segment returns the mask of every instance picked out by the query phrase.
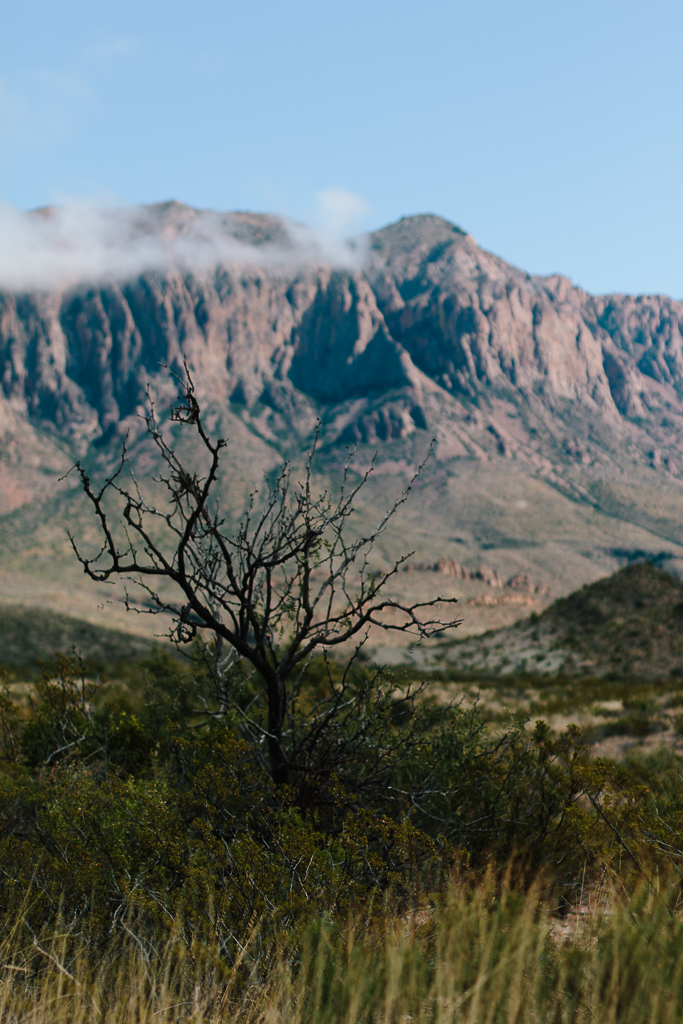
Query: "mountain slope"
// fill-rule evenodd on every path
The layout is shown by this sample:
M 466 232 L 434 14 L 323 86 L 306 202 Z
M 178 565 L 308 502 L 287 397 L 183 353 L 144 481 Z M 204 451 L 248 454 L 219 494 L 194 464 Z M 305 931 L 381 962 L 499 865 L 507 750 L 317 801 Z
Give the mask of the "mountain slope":
M 88 667 L 103 668 L 119 662 L 138 661 L 152 653 L 154 645 L 143 638 L 125 632 L 94 626 L 83 620 L 53 612 L 45 612 L 37 608 L 6 606 L 0 612 L 0 666 L 16 670 L 35 669 L 40 660 L 51 659 L 57 651 L 68 656 L 75 653 L 81 656 Z M 156 646 L 171 650 L 167 642 Z

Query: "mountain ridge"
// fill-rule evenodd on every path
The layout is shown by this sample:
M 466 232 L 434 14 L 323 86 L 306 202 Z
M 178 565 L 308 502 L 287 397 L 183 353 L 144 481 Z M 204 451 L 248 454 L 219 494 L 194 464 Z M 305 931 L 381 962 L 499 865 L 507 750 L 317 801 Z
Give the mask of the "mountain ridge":
M 369 236 L 369 257 L 362 271 L 338 271 L 313 261 L 309 250 L 306 264 L 262 268 L 236 263 L 198 272 L 175 268 L 138 275 L 137 279 L 18 295 L 3 293 L 0 302 L 0 361 L 4 395 L 14 407 L 43 425 L 89 433 L 127 415 L 140 396 L 140 386 L 132 388 L 128 362 L 139 360 L 145 347 L 177 364 L 177 346 L 201 336 L 210 348 L 218 333 L 228 335 L 220 363 L 232 370 L 223 395 L 254 404 L 278 380 L 327 405 L 373 391 L 410 386 L 418 396 L 428 378 L 438 389 L 470 399 L 480 389 L 497 386 L 520 391 L 542 388 L 549 397 L 593 403 L 607 416 L 643 417 L 648 407 L 679 404 L 676 385 L 683 377 L 683 303 L 663 297 L 591 296 L 560 275 L 535 277 L 480 249 L 469 234 L 439 217 L 423 214 L 403 219 Z M 255 248 L 283 247 L 286 227 L 273 216 L 237 213 L 211 216 L 230 236 Z M 188 232 L 188 222 L 207 215 L 174 202 L 147 208 L 142 231 L 181 235 Z M 249 372 L 242 349 L 260 344 L 266 358 L 258 373 Z M 116 389 L 108 378 L 107 355 L 119 362 L 110 369 L 122 376 L 127 387 Z M 229 293 L 239 287 L 244 302 L 230 304 Z M 404 418 L 392 429 L 400 434 L 412 428 Z M 278 334 L 276 346 L 267 344 L 271 334 Z

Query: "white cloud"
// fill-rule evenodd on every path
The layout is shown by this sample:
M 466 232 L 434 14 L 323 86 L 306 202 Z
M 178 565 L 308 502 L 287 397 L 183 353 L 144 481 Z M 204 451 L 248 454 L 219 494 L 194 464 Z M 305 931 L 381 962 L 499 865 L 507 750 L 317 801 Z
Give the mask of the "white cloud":
M 352 234 L 356 233 L 371 210 L 370 206 L 360 197 L 349 191 L 338 188 L 330 188 L 318 192 L 316 198 L 317 209 L 314 225 L 321 237 L 328 237 L 335 240 L 341 240 Z
M 111 211 L 106 211 L 88 203 L 70 203 L 59 207 L 25 213 L 7 205 L 0 206 L 0 286 L 13 290 L 60 287 L 82 280 L 93 280 L 111 273 L 116 277 L 159 262 L 161 254 L 153 244 L 142 238 L 127 247 L 126 235 L 130 218 L 124 210 L 119 218 Z
M 73 202 L 28 213 L 0 203 L 0 288 L 9 290 L 56 289 L 107 278 L 128 279 L 150 269 L 165 270 L 177 264 L 200 272 L 221 263 L 249 263 L 276 267 L 317 263 L 357 270 L 365 256 L 363 239 L 346 239 L 340 234 L 364 208 L 361 200 L 335 192 L 335 198 L 323 200 L 327 218 L 317 231 L 284 221 L 291 243 L 248 246 L 233 237 L 229 216 L 182 207 L 106 207 L 89 202 Z
M 328 264 L 341 269 L 356 270 L 363 265 L 366 255 L 366 239 L 360 229 L 371 209 L 365 200 L 351 192 L 340 188 L 331 188 L 317 192 L 312 228 L 291 225 L 290 229 L 301 250 L 310 250 L 310 258 L 314 259 L 318 253 Z

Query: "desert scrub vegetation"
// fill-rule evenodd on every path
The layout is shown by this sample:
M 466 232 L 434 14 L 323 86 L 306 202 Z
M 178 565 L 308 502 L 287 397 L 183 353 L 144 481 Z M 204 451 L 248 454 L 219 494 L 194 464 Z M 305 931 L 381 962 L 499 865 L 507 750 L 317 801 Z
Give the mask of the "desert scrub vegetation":
M 669 891 L 659 892 L 642 885 L 626 897 L 605 886 L 577 908 L 585 913 L 558 919 L 540 881 L 522 889 L 490 870 L 476 881 L 471 876 L 452 879 L 440 900 L 401 914 L 386 900 L 374 913 L 348 915 L 341 921 L 326 915 L 307 922 L 296 947 L 279 937 L 264 956 L 258 922 L 244 938 L 238 963 L 229 965 L 214 946 L 185 936 L 183 916 L 176 917 L 165 938 L 140 937 L 132 918 L 126 931 L 109 938 L 96 957 L 62 924 L 49 945 L 30 938 L 21 942 L 20 920 L 0 944 L 0 1018 L 8 1024 L 91 1024 L 151 1024 L 159 1021 L 177 1024 L 207 1024 L 237 1021 L 247 1024 L 388 1024 L 394 1020 L 426 1024 L 536 1022 L 578 1024 L 673 1024 L 683 1018 L 683 926 Z
M 0 904 L 8 921 L 21 910 L 23 923 L 47 941 L 62 918 L 95 948 L 134 915 L 138 927 L 163 936 L 182 912 L 184 933 L 218 943 L 227 962 L 237 961 L 244 936 L 257 919 L 263 943 L 298 929 L 314 913 L 345 914 L 388 895 L 404 908 L 426 894 L 442 892 L 456 864 L 505 863 L 514 851 L 524 851 L 524 871 L 532 873 L 560 851 L 577 872 L 584 853 L 577 843 L 583 749 L 575 729 L 556 737 L 541 722 L 530 735 L 519 720 L 502 735 L 490 735 L 475 708 L 433 704 L 424 693 L 364 666 L 349 671 L 312 662 L 306 688 L 314 717 L 333 695 L 323 691 L 336 674 L 345 674 L 346 692 L 355 694 L 352 717 L 338 717 L 323 742 L 310 747 L 307 768 L 284 787 L 273 780 L 266 760 L 233 707 L 226 711 L 215 699 L 212 677 L 201 658 L 185 673 L 165 655 L 143 664 L 144 680 L 135 694 L 111 692 L 83 678 L 76 660 L 61 657 L 44 672 L 29 706 L 14 702 L 8 689 L 0 702 Z M 252 702 L 251 675 L 240 700 Z M 309 736 L 310 724 L 301 710 L 302 730 Z
M 559 729 L 572 722 L 581 728 L 583 739 L 593 753 L 600 752 L 600 742 L 613 736 L 623 740 L 623 747 L 650 738 L 650 746 L 658 744 L 672 745 L 682 751 L 677 739 L 681 735 L 680 709 L 683 704 L 683 680 L 680 675 L 646 678 L 613 674 L 606 676 L 558 674 L 546 677 L 523 673 L 501 677 L 478 673 L 440 669 L 429 676 L 435 692 L 440 692 L 445 699 L 460 698 L 471 703 L 477 700 L 483 717 L 493 724 L 505 728 L 514 713 L 522 712 L 531 722 L 541 719 Z
M 588 759 L 577 729 L 556 735 L 544 724 L 487 725 L 477 705 L 441 705 L 408 682 L 358 664 L 345 684 L 365 698 L 366 724 L 358 737 L 358 719 L 339 720 L 316 766 L 284 787 L 276 784 L 236 713 L 217 702 L 210 667 L 200 646 L 185 667 L 162 652 L 140 664 L 138 685 L 127 689 L 84 678 L 77 659 L 59 656 L 46 667 L 27 700 L 14 700 L 9 685 L 0 699 L 0 1018 L 4 1021 L 274 1021 L 288 1022 L 449 1021 L 676 1021 L 683 1018 L 683 940 L 680 905 L 683 840 L 683 765 L 674 751 L 663 749 L 619 763 Z M 343 667 L 312 661 L 302 695 L 314 710 Z M 246 675 L 235 701 L 253 701 L 253 675 Z
M 588 760 L 577 729 L 556 735 L 541 721 L 530 732 L 519 719 L 503 734 L 482 722 L 478 707 L 438 705 L 406 683 L 358 664 L 346 684 L 366 696 L 367 725 L 359 742 L 355 717 L 328 738 L 335 772 L 325 772 L 325 760 L 283 788 L 240 728 L 240 716 L 217 703 L 211 674 L 200 648 L 186 669 L 162 653 L 141 664 L 139 686 L 125 690 L 84 679 L 77 659 L 58 656 L 36 683 L 30 703 L 14 701 L 9 686 L 0 699 L 0 1011 L 1 1020 L 346 1021 L 439 1020 L 679 1020 L 683 963 L 679 865 L 683 850 L 683 793 L 680 758 L 666 750 L 622 764 Z M 311 662 L 305 693 L 316 708 L 339 667 Z M 235 700 L 253 700 L 251 674 Z

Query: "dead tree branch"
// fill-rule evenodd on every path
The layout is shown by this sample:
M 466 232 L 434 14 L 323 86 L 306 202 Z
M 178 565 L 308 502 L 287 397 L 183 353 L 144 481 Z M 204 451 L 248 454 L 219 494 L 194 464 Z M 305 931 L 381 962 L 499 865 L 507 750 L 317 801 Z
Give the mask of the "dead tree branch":
M 264 681 L 267 709 L 266 736 L 272 775 L 276 783 L 286 782 L 291 764 L 281 742 L 294 675 L 313 655 L 349 645 L 361 646 L 371 626 L 406 634 L 417 643 L 459 623 L 457 618 L 441 618 L 441 608 L 454 605 L 453 599 L 439 598 L 412 604 L 391 596 L 388 586 L 406 558 L 381 572 L 371 566 L 372 549 L 404 502 L 425 463 L 371 531 L 355 537 L 349 528 L 360 494 L 374 469 L 372 465 L 356 480 L 347 457 L 338 493 L 316 490 L 312 466 L 319 442 L 317 433 L 299 482 L 287 462 L 273 483 L 252 494 L 246 511 L 232 530 L 221 511 L 217 495 L 221 457 L 227 441 L 212 438 L 205 428 L 194 385 L 187 368 L 177 404 L 172 408 L 171 420 L 196 435 L 206 465 L 201 473 L 187 467 L 163 432 L 150 395 L 145 425 L 163 466 L 157 481 L 165 488 L 166 502 L 159 508 L 147 500 L 134 473 L 125 444 L 116 469 L 96 488 L 81 462 L 76 464 L 82 487 L 94 510 L 102 540 L 98 553 L 89 558 L 72 535 L 71 544 L 87 576 L 99 582 L 120 578 L 134 582 L 145 591 L 152 611 L 169 613 L 174 623 L 173 638 L 180 643 L 191 641 L 199 629 L 210 631 L 220 650 L 227 649 L 251 665 Z M 111 498 L 118 503 L 118 525 L 113 519 Z

